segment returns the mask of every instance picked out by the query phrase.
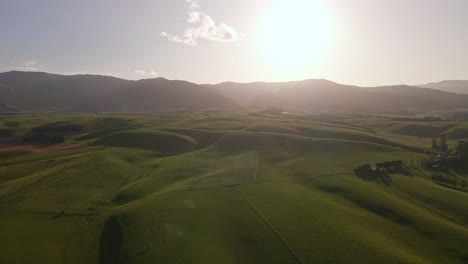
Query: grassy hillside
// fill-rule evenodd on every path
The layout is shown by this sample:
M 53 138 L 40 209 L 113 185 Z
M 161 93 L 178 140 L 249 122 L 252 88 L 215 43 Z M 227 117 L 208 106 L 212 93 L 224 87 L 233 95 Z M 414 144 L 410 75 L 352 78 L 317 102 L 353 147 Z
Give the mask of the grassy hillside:
M 392 116 L 370 116 L 345 113 L 312 113 L 296 112 L 271 114 L 260 110 L 243 110 L 232 112 L 191 112 L 108 115 L 36 113 L 0 116 L 0 128 L 13 131 L 0 146 L 0 263 L 307 263 L 467 263 L 468 257 L 468 192 L 443 187 L 431 180 L 432 171 L 415 164 L 409 165 L 431 146 L 431 138 L 447 133 L 451 144 L 463 137 L 465 123 L 449 122 L 420 122 L 398 121 Z M 366 181 L 356 176 L 354 170 L 358 165 L 395 160 L 404 161 L 408 175 L 390 174 L 386 181 Z M 65 143 L 50 145 L 23 143 L 22 136 L 38 129 L 46 133 L 62 133 L 65 137 Z M 14 152 L 13 148 L 33 148 L 35 152 Z M 59 148 L 68 144 L 79 146 L 73 149 Z
M 142 149 L 157 150 L 164 154 L 174 154 L 186 152 L 194 149 L 198 143 L 192 138 L 182 135 L 168 132 L 137 130 L 125 131 L 127 132 L 113 133 L 98 140 L 93 144 L 99 145 L 103 145 L 117 147 L 121 147 Z

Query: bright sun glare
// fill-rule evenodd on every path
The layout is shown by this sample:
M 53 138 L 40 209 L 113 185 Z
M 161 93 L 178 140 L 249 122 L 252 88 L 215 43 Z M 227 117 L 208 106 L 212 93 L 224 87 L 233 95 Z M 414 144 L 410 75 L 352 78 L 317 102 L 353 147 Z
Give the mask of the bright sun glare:
M 286 68 L 291 71 L 298 70 L 306 70 L 309 66 L 314 65 L 320 62 L 333 44 L 333 24 L 326 8 L 320 0 L 273 0 L 260 19 L 258 31 L 258 49 L 263 59 L 269 66 L 277 68 Z

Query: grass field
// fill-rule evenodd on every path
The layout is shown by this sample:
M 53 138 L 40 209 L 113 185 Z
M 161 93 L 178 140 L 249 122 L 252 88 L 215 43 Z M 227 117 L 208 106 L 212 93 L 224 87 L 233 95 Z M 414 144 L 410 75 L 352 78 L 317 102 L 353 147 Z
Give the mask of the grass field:
M 408 169 L 413 176 L 392 174 L 389 184 L 363 180 L 354 175 L 354 168 L 362 164 L 398 160 L 409 164 L 430 147 L 432 138 L 447 134 L 452 145 L 458 140 L 468 138 L 468 124 L 455 122 L 407 122 L 381 116 L 377 117 L 338 113 L 309 113 L 295 112 L 273 115 L 254 110 L 241 110 L 234 112 L 200 112 L 113 114 L 58 114 L 42 113 L 0 116 L 0 208 L 0 263 L 278 263 L 468 263 L 468 193 L 438 185 L 431 180 L 431 171 L 417 166 Z M 41 151 L 12 151 L 12 147 L 25 147 L 21 140 L 23 135 L 38 128 L 65 135 L 65 144 L 75 144 L 80 147 L 69 149 L 54 148 L 43 143 L 31 146 Z

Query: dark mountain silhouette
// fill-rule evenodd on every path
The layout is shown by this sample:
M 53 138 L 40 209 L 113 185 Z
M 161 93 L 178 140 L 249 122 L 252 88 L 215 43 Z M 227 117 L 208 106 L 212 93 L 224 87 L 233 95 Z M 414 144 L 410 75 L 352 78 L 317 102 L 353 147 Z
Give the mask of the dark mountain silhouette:
M 439 90 L 453 93 L 462 94 L 468 94 L 468 80 L 445 80 L 447 81 L 443 81 L 435 83 L 431 83 L 424 85 L 419 85 L 419 87 L 436 89 Z
M 327 80 L 306 80 L 297 82 L 275 83 L 270 84 L 266 83 L 236 84 L 237 83 L 224 83 L 212 86 L 221 92 L 239 103 L 244 105 L 267 106 L 276 106 L 301 109 L 318 110 L 368 111 L 404 111 L 414 109 L 422 109 L 445 110 L 464 108 L 468 108 L 468 95 L 459 95 L 438 90 L 402 85 L 396 86 L 374 87 L 370 88 L 338 84 Z
M 362 87 L 339 84 L 328 80 L 312 80 L 272 83 L 259 82 L 255 83 L 237 83 L 231 82 L 214 85 L 198 85 L 190 82 L 169 80 L 161 78 L 132 81 L 112 77 L 93 75 L 81 75 L 67 76 L 54 74 L 30 72 L 8 72 L 0 74 L 0 111 L 4 112 L 25 110 L 30 111 L 82 111 L 105 112 L 136 112 L 170 110 L 200 110 L 232 108 L 238 106 L 251 106 L 260 107 L 273 106 L 309 110 L 324 110 L 398 112 L 421 109 L 434 110 L 448 110 L 468 108 L 468 96 L 431 89 L 403 85 L 378 87 Z
M 0 73 L 0 111 L 22 110 L 35 111 L 39 110 L 76 111 L 125 111 L 129 112 L 140 111 L 175 110 L 185 109 L 190 110 L 197 110 L 234 107 L 237 105 L 232 100 L 220 95 L 217 91 L 191 83 L 182 81 L 172 81 L 162 78 L 133 81 L 104 76 L 92 75 L 78 75 L 68 76 L 35 72 L 22 72 L 15 71 L 11 72 Z

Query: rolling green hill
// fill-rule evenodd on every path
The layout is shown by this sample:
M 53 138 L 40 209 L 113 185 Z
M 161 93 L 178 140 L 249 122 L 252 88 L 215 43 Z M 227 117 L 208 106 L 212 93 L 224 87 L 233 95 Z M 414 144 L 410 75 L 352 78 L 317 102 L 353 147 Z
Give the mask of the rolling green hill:
M 43 113 L 0 116 L 0 128 L 11 130 L 13 137 L 4 145 L 0 144 L 0 263 L 327 263 L 467 263 L 468 254 L 468 192 L 444 187 L 431 180 L 433 171 L 414 163 L 431 145 L 431 138 L 447 133 L 451 144 L 462 138 L 466 124 L 459 122 L 420 122 L 398 121 L 392 116 L 369 116 L 347 113 L 311 113 L 299 112 L 267 114 L 261 110 L 248 110 L 135 114 L 57 114 Z M 395 160 L 403 160 L 408 174 L 391 173 L 386 181 L 361 179 L 353 172 L 357 166 Z M 21 138 L 32 131 L 47 133 L 62 133 L 66 140 L 61 144 L 28 146 L 43 152 L 17 153 L 10 148 L 24 148 Z M 62 145 L 77 145 L 75 149 L 60 149 Z M 460 170 L 457 177 L 467 178 L 466 174 Z

